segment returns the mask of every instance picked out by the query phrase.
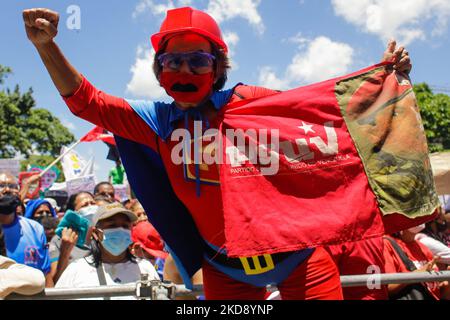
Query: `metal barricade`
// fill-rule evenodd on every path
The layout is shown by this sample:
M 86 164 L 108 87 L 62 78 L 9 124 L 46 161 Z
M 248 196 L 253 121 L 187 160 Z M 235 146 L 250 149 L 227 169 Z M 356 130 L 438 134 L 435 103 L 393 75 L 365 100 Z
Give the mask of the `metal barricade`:
M 434 282 L 450 280 L 450 271 L 431 271 L 429 272 L 417 272 L 399 273 L 381 274 L 359 275 L 355 275 L 341 276 L 341 283 L 343 287 L 374 286 L 372 285 L 403 284 L 413 283 L 428 282 Z
M 203 293 L 203 285 L 194 286 L 193 290 L 189 290 L 183 285 L 176 285 L 170 282 L 166 282 L 157 280 L 149 280 L 144 276 L 141 280 L 134 284 L 125 285 L 103 286 L 70 289 L 62 288 L 49 288 L 37 295 L 31 296 L 25 296 L 13 294 L 5 298 L 8 300 L 49 300 L 80 299 L 114 297 L 128 297 L 132 296 L 138 299 L 153 300 L 172 300 L 178 297 L 182 297 L 199 295 Z M 431 282 L 450 280 L 450 271 L 430 272 L 420 272 L 380 274 L 351 275 L 341 276 L 341 283 L 343 287 L 367 286 L 370 288 L 393 283 L 397 284 L 408 283 Z M 277 290 L 275 286 L 269 286 L 267 290 L 272 291 Z
M 133 284 L 122 285 L 102 286 L 79 288 L 47 288 L 42 292 L 36 295 L 30 296 L 26 296 L 15 294 L 9 295 L 5 300 L 61 300 L 84 299 L 101 298 L 124 297 L 134 297 L 140 300 L 172 300 L 178 297 L 199 295 L 203 293 L 203 286 L 194 286 L 193 290 L 189 290 L 183 285 L 176 285 L 170 282 L 155 280 L 148 280 L 148 275 L 143 275 L 140 281 Z

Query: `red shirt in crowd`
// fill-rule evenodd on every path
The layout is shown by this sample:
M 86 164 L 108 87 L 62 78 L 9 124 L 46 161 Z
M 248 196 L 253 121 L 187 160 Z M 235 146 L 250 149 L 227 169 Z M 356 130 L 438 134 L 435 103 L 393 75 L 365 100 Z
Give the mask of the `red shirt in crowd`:
M 429 262 L 433 260 L 433 254 L 427 247 L 419 242 L 420 241 L 405 242 L 395 237 L 395 240 L 408 257 L 414 264 L 418 270 Z M 385 273 L 397 273 L 410 272 L 404 264 L 392 245 L 389 240 L 385 239 L 384 240 Z M 425 284 L 432 295 L 439 299 L 440 297 L 440 290 L 437 282 L 429 282 Z M 435 272 L 440 270 L 435 266 Z

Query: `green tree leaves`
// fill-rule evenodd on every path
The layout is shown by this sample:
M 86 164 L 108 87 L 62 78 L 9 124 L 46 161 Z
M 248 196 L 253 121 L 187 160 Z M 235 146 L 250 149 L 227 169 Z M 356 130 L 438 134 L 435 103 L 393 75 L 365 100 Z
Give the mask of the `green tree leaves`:
M 422 83 L 414 85 L 414 89 L 419 107 L 428 142 L 430 152 L 436 152 L 450 149 L 450 96 L 443 94 L 434 94 L 430 88 L 426 83 Z
M 59 155 L 61 147 L 69 144 L 74 141 L 74 137 L 70 131 L 61 124 L 60 120 L 49 111 L 45 109 L 36 108 L 36 103 L 33 97 L 33 93 L 32 88 L 22 94 L 17 84 L 13 91 L 9 89 L 0 91 L 0 158 L 13 158 L 19 153 L 25 156 L 27 159 L 33 154 L 49 155 L 54 157 Z M 11 69 L 0 65 L 0 84 L 2 84 L 4 77 L 11 73 Z

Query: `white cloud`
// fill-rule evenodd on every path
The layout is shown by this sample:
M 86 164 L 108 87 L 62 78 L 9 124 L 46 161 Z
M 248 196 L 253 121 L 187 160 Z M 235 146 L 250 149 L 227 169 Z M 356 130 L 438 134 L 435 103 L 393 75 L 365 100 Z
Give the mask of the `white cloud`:
M 423 40 L 427 38 L 428 33 L 425 25 L 434 23 L 434 27 L 430 34 L 433 36 L 439 36 L 446 32 L 450 16 L 450 0 L 405 0 L 401 1 L 383 0 L 332 0 L 332 4 L 337 15 L 342 17 L 347 21 L 359 27 L 365 32 L 371 33 L 376 35 L 385 43 L 391 38 L 397 39 L 400 44 L 407 45 L 416 40 Z
M 63 126 L 64 126 L 70 130 L 72 130 L 72 131 L 76 129 L 76 127 L 74 123 L 64 118 L 63 118 L 61 122 Z
M 154 16 L 161 15 L 165 15 L 166 11 L 177 7 L 191 6 L 192 2 L 191 0 L 173 0 L 163 1 L 166 2 L 162 4 L 158 4 L 151 0 L 141 0 L 134 10 L 133 14 L 133 18 L 135 18 L 146 11 L 150 11 Z
M 338 76 L 348 73 L 353 63 L 354 49 L 347 44 L 333 41 L 326 37 L 321 36 L 311 40 L 307 40 L 303 38 L 299 43 L 298 51 L 293 58 L 290 65 L 287 68 L 283 77 L 278 77 L 274 72 L 273 68 L 265 66 L 260 69 L 259 78 L 259 84 L 270 88 L 279 89 L 286 89 L 304 84 L 317 82 Z
M 284 39 L 281 41 L 286 42 L 293 43 L 299 45 L 300 48 L 302 48 L 310 42 L 311 41 L 307 38 L 303 36 L 301 32 L 300 32 L 294 36 L 287 39 Z
M 234 32 L 229 31 L 225 31 L 224 33 L 223 31 L 223 38 L 228 47 L 228 56 L 230 60 L 230 62 L 234 70 L 238 70 L 238 65 L 234 59 L 233 60 L 235 53 L 235 49 L 240 39 L 238 34 Z
M 265 27 L 262 18 L 258 11 L 258 7 L 262 0 L 210 0 L 207 8 L 205 11 L 213 17 L 219 23 L 239 17 L 248 21 L 260 34 L 264 33 Z M 192 0 L 173 0 L 163 1 L 163 3 L 158 3 L 154 0 L 141 0 L 135 8 L 133 14 L 133 18 L 137 18 L 140 15 L 148 11 L 150 11 L 154 16 L 165 15 L 168 10 L 173 9 L 177 7 L 192 6 Z
M 246 20 L 261 34 L 263 34 L 265 30 L 263 20 L 257 9 L 262 0 L 210 0 L 206 12 L 210 14 L 219 24 L 225 21 L 233 19 L 238 17 L 242 18 Z
M 135 64 L 131 68 L 132 77 L 131 81 L 127 85 L 127 92 L 139 98 L 145 98 L 156 99 L 160 98 L 164 96 L 165 92 L 160 86 L 156 78 L 153 73 L 152 66 L 153 68 L 153 61 L 155 53 L 153 49 L 149 49 L 148 47 L 144 46 L 138 46 Z
M 321 36 L 311 41 L 306 50 L 295 55 L 290 66 L 287 68 L 287 76 L 291 81 L 312 82 L 320 81 L 344 74 L 348 71 L 352 63 L 354 49 L 345 43 L 334 42 L 327 37 Z
M 229 47 L 230 51 L 232 51 L 239 41 L 240 39 L 238 34 L 234 32 L 229 31 L 225 31 L 223 34 L 223 38 Z
M 261 86 L 276 90 L 284 90 L 289 87 L 289 80 L 285 79 L 282 79 L 278 78 L 272 67 L 268 66 L 263 66 L 265 67 L 260 68 L 258 81 Z

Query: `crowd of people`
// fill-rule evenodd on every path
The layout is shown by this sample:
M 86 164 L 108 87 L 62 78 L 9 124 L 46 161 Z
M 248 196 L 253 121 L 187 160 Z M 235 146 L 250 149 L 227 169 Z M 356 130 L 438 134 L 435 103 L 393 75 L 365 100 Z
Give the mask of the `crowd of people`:
M 139 281 L 144 274 L 151 280 L 170 280 L 180 284 L 180 277 L 173 262 L 165 263 L 169 255 L 160 236 L 154 227 L 148 222 L 146 214 L 139 202 L 135 198 L 122 202 L 115 197 L 114 186 L 108 182 L 101 182 L 95 187 L 94 194 L 85 191 L 70 195 L 63 206 L 59 206 L 54 198 L 32 199 L 21 198 L 19 185 L 16 178 L 8 173 L 0 173 L 0 226 L 1 234 L 0 251 L 1 255 L 0 288 L 0 297 L 4 297 L 13 292 L 24 294 L 37 294 L 45 287 L 68 288 L 89 287 L 99 285 L 127 284 Z M 25 215 L 20 209 L 25 202 Z
M 236 203 L 225 203 L 224 193 L 233 187 L 222 185 L 224 174 L 218 163 L 200 165 L 185 158 L 191 155 L 168 138 L 179 129 L 195 136 L 195 132 L 222 128 L 224 113 L 251 101 L 266 101 L 273 98 L 282 104 L 286 95 L 276 90 L 239 84 L 229 90 L 222 90 L 227 80 L 227 71 L 230 67 L 227 47 L 216 21 L 206 13 L 189 7 L 169 10 L 159 32 L 150 37 L 155 51 L 153 71 L 161 86 L 175 100 L 171 103 L 127 100 L 109 95 L 95 87 L 71 65 L 54 40 L 57 33 L 59 15 L 49 9 L 32 9 L 22 12 L 28 38 L 36 48 L 56 87 L 71 111 L 77 116 L 113 133 L 122 159 L 110 173 L 110 182 L 100 182 L 91 194 L 88 190 L 70 195 L 64 207 L 49 199 L 24 199 L 29 187 L 38 177 L 30 177 L 19 186 L 15 177 L 7 173 L 0 174 L 0 224 L 3 231 L 4 255 L 18 264 L 40 270 L 45 277 L 29 284 L 36 290 L 45 282 L 46 287 L 71 288 L 135 283 L 145 274 L 149 279 L 164 280 L 190 287 L 194 284 L 203 284 L 205 299 L 232 299 L 333 300 L 450 299 L 449 282 L 400 285 L 396 284 L 342 288 L 339 276 L 372 273 L 420 272 L 434 270 L 447 270 L 450 263 L 448 213 L 437 208 L 437 199 L 429 180 L 425 179 L 425 189 L 432 197 L 427 207 L 417 200 L 417 208 L 424 209 L 418 220 L 403 218 L 404 228 L 395 227 L 396 233 L 382 236 L 381 212 L 372 189 L 358 189 L 352 195 L 370 204 L 370 208 L 359 208 L 364 214 L 355 216 L 346 226 L 341 216 L 333 217 L 342 224 L 333 232 L 326 229 L 326 213 L 322 224 L 302 221 L 303 215 L 289 215 L 289 207 L 300 198 L 312 201 L 323 195 L 284 196 L 285 206 L 275 201 L 270 205 L 284 207 L 264 217 L 258 216 L 254 211 L 262 206 L 257 201 L 273 196 L 269 190 L 280 193 L 280 197 L 291 194 L 280 184 L 272 190 L 268 184 L 251 194 L 259 196 L 246 203 L 235 197 Z M 394 73 L 396 83 L 405 83 L 412 67 L 408 52 L 391 40 L 379 66 L 384 78 Z M 331 121 L 324 124 L 328 139 L 328 145 L 319 137 L 314 138 L 322 160 L 337 152 L 336 134 Z M 116 199 L 113 183 L 123 181 L 125 169 L 137 198 L 121 202 Z M 23 280 L 4 273 L 10 280 L 6 292 L 22 292 Z M 274 112 L 273 105 L 263 106 L 261 115 L 251 118 L 255 121 Z M 312 242 L 305 228 L 306 224 L 322 235 Z M 428 221 L 435 210 L 441 210 L 434 221 L 411 228 L 418 221 Z M 322 187 L 338 175 L 326 171 Z M 174 162 L 172 155 L 183 151 L 183 163 Z M 358 225 L 367 236 L 354 235 L 353 225 Z M 342 213 L 358 210 L 342 202 Z M 300 152 L 308 151 L 303 160 L 314 154 L 298 142 Z M 349 178 L 340 184 L 350 184 L 353 176 L 347 171 L 341 171 Z M 246 110 L 230 115 L 239 122 Z M 368 178 L 361 171 L 359 182 L 365 186 Z M 271 293 L 266 287 L 274 283 L 279 291 Z M 264 228 L 270 228 L 272 237 L 268 240 Z M 303 213 L 309 209 L 292 206 Z M 230 206 L 242 206 L 235 213 Z M 308 125 L 303 122 L 303 129 L 306 135 Z M 329 217 L 336 213 L 328 210 Z
M 4 172 L 0 175 L 0 298 L 13 292 L 21 294 L 36 294 L 46 288 L 80 288 L 101 285 L 115 285 L 135 283 L 145 274 L 152 280 L 164 280 L 183 285 L 183 280 L 161 237 L 148 220 L 144 209 L 137 199 L 129 199 L 122 202 L 115 197 L 114 186 L 108 182 L 98 183 L 93 194 L 85 191 L 70 195 L 64 205 L 59 206 L 53 198 L 31 199 L 20 198 L 20 186 L 14 176 Z M 378 266 L 383 273 L 420 272 L 450 270 L 450 210 L 445 210 L 443 205 L 434 221 L 387 236 L 382 241 L 384 265 Z M 422 292 L 421 298 L 434 299 L 450 299 L 450 288 L 448 281 L 417 284 L 391 284 L 377 288 L 342 288 L 344 299 L 363 299 L 369 297 L 376 299 L 398 299 L 411 298 L 411 290 L 419 287 Z M 349 262 L 355 270 L 360 270 L 357 251 L 348 246 L 344 250 Z M 335 261 L 340 273 L 348 275 L 351 265 L 337 263 L 343 252 L 333 254 L 333 247 L 327 247 Z M 200 270 L 192 279 L 197 286 L 204 281 Z M 279 293 L 267 293 L 264 298 L 280 299 Z

